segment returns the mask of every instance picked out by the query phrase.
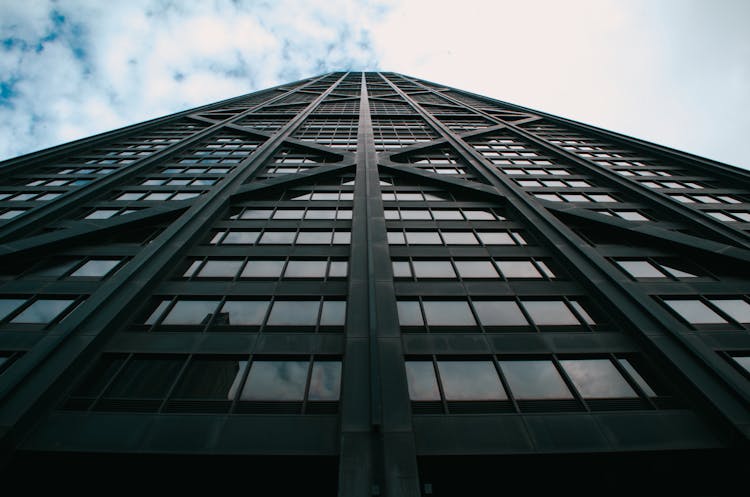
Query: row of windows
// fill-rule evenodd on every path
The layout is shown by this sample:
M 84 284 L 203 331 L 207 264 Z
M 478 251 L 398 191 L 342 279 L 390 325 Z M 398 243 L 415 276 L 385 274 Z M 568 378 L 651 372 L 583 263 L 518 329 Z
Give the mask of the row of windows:
M 468 279 L 529 279 L 555 278 L 556 276 L 543 261 L 526 259 L 502 260 L 497 259 L 481 260 L 462 260 L 458 259 L 444 260 L 411 259 L 413 260 L 392 260 L 394 278 L 407 278 L 428 279 L 432 278 L 453 279 L 459 278 Z
M 60 192 L 26 192 L 24 193 L 0 193 L 0 201 L 45 201 L 52 200 L 63 194 Z
M 386 220 L 467 220 L 471 221 L 486 220 L 492 221 L 497 220 L 504 221 L 506 218 L 489 209 L 394 209 L 386 208 L 384 211 L 384 216 Z
M 0 220 L 7 220 L 12 219 L 26 212 L 28 209 L 0 209 Z
M 87 185 L 93 181 L 90 179 L 76 179 L 78 180 L 43 178 L 45 179 L 35 179 L 27 183 L 26 182 L 26 186 L 43 186 L 47 187 L 70 186 L 83 186 Z
M 443 230 L 427 231 L 423 230 L 419 231 L 414 230 L 394 231 L 388 230 L 387 238 L 389 245 L 483 245 L 487 246 L 500 245 L 527 245 L 526 241 L 520 233 L 516 231 L 449 231 Z
M 545 194 L 537 193 L 533 196 L 542 200 L 554 202 L 618 202 L 615 198 L 610 195 L 604 194 Z
M 712 217 L 721 221 L 730 222 L 750 222 L 750 212 L 744 211 L 704 211 L 704 213 Z
M 673 175 L 667 171 L 659 170 L 637 170 L 633 171 L 629 170 L 616 170 L 615 172 L 623 176 L 630 177 L 638 176 L 645 177 L 656 177 L 654 176 L 670 177 Z M 601 161 L 597 163 L 602 164 Z M 618 164 L 622 164 L 619 161 Z M 605 165 L 608 163 L 602 163 Z
M 612 210 L 595 210 L 596 213 L 612 217 L 616 216 L 628 221 L 650 221 L 650 219 L 638 211 Z
M 576 299 L 532 299 L 482 300 L 478 299 L 462 300 L 398 300 L 397 305 L 400 325 L 407 328 L 450 329 L 470 328 L 477 329 L 480 325 L 486 331 L 501 331 L 505 329 L 536 327 L 579 327 L 584 330 L 584 325 L 594 326 L 596 324 L 589 314 Z
M 6 297 L 0 298 L 0 323 L 42 325 L 47 325 L 58 322 L 73 310 L 80 303 L 75 297 L 62 297 L 58 296 L 52 297 Z
M 296 331 L 311 331 L 317 328 L 336 328 L 344 326 L 346 315 L 346 301 L 325 299 L 313 300 L 242 300 L 211 298 L 196 299 L 166 298 L 159 302 L 142 323 L 148 327 L 158 326 L 189 327 L 249 327 L 254 331 L 261 327 L 287 328 Z
M 578 398 L 586 400 L 605 399 L 631 399 L 657 397 L 657 392 L 636 369 L 632 360 L 627 358 L 590 358 L 574 357 L 570 358 L 521 359 L 515 358 L 458 360 L 454 359 L 422 360 L 409 360 L 405 362 L 410 399 L 415 402 L 445 401 L 450 402 L 483 401 L 506 401 L 571 400 Z
M 77 175 L 103 174 L 110 174 L 116 170 L 112 168 L 65 168 L 55 172 L 58 174 L 64 174 L 68 175 L 71 174 Z M 119 155 L 129 154 L 133 154 L 133 152 L 120 152 Z
M 140 184 L 146 186 L 160 186 L 164 185 L 169 186 L 210 186 L 215 184 L 219 180 L 215 178 L 175 179 L 170 180 L 166 179 L 158 179 L 151 178 L 142 180 Z
M 232 220 L 275 219 L 311 219 L 316 220 L 329 219 L 348 220 L 352 219 L 352 212 L 351 208 L 323 209 L 309 208 L 305 209 L 261 208 L 247 208 L 239 212 L 235 212 L 228 218 Z
M 194 174 L 226 174 L 233 168 L 229 167 L 191 167 L 187 168 L 175 167 L 167 167 L 169 168 L 164 168 L 158 173 L 163 174 L 171 175 Z M 195 162 L 193 159 L 185 159 L 181 161 L 181 163 L 186 163 Z M 239 163 L 239 160 L 235 161 Z M 229 162 L 228 160 L 223 162 Z
M 342 368 L 340 359 L 326 356 L 277 358 L 264 356 L 244 357 L 167 355 L 169 356 L 107 354 L 100 358 L 94 367 L 73 392 L 66 403 L 67 409 L 124 410 L 156 412 L 160 410 L 190 412 L 250 412 L 238 406 L 247 403 L 301 403 L 297 411 L 289 410 L 284 412 L 317 412 L 311 403 L 334 403 L 339 400 Z
M 657 189 L 665 188 L 668 189 L 702 189 L 705 187 L 695 182 L 688 182 L 662 181 L 658 182 L 652 181 L 642 181 L 639 183 L 650 188 Z
M 398 192 L 392 193 L 384 192 L 380 195 L 383 201 L 442 201 L 447 200 L 442 196 L 430 193 L 412 192 Z
M 344 260 L 311 259 L 223 259 L 208 258 L 204 260 L 194 260 L 181 276 L 185 278 L 212 278 L 233 279 L 258 278 L 275 279 L 280 277 L 287 278 L 317 279 L 330 278 L 346 278 L 348 271 L 348 262 Z
M 685 270 L 685 264 L 679 261 L 658 261 L 651 259 L 646 260 L 642 259 L 638 260 L 615 260 L 616 264 L 629 275 L 637 279 L 659 278 L 660 279 L 689 279 L 699 277 L 699 275 Z M 698 272 L 691 267 L 690 271 Z
M 23 274 L 23 278 L 48 278 L 101 279 L 112 274 L 120 267 L 123 262 L 123 258 L 76 257 L 57 257 L 47 261 L 43 262 L 32 267 L 31 270 Z
M 569 176 L 570 172 L 565 169 L 554 169 L 550 168 L 544 169 L 540 169 L 522 168 L 524 169 L 503 167 L 497 169 L 508 175 L 531 175 L 546 176 L 550 175 L 555 176 Z M 543 161 L 536 161 L 535 165 L 539 165 L 538 163 Z M 548 163 L 550 161 L 544 161 Z
M 200 196 L 201 192 L 124 192 L 116 197 L 115 200 L 126 201 L 134 201 L 138 200 L 149 201 L 159 201 L 170 200 L 174 201 L 185 200 Z
M 116 216 L 125 215 L 136 212 L 140 209 L 124 208 L 119 209 L 109 208 L 106 209 L 96 209 L 87 213 L 84 219 L 108 219 Z
M 523 187 L 536 187 L 559 188 L 585 188 L 593 186 L 586 181 L 580 180 L 517 180 L 518 184 Z
M 694 203 L 713 204 L 717 203 L 738 204 L 743 202 L 731 196 L 725 195 L 668 195 L 673 199 L 682 203 Z
M 266 230 L 262 232 L 258 230 L 224 230 L 214 232 L 208 244 L 215 245 L 251 245 L 255 244 L 316 245 L 347 245 L 351 243 L 351 233 L 348 229 L 331 231 L 311 230 L 277 231 Z
M 750 321 L 750 303 L 744 298 L 740 296 L 735 298 L 662 298 L 663 302 L 673 311 L 688 323 L 695 325 L 717 325 L 734 324 L 747 325 Z

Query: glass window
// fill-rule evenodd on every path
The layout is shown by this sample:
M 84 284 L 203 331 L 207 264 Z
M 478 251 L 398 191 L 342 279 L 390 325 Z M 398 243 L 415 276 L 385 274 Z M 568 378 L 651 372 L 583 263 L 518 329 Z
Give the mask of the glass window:
M 474 301 L 473 304 L 482 325 L 487 326 L 527 326 L 528 322 L 515 301 Z
M 608 359 L 589 359 L 585 360 L 561 360 L 560 363 L 583 398 L 630 398 L 637 397 L 636 393 L 622 376 L 613 364 Z
M 319 301 L 276 301 L 273 305 L 267 324 L 270 326 L 315 326 L 318 319 L 318 313 L 320 305 Z
M 412 231 L 410 232 L 406 232 L 406 240 L 409 244 L 413 245 L 428 244 L 436 245 L 443 244 L 437 232 L 416 232 Z
M 418 301 L 397 301 L 397 307 L 400 326 L 423 326 L 424 324 L 419 303 Z
M 539 326 L 552 325 L 576 325 L 580 324 L 576 317 L 562 301 L 522 301 L 523 305 L 533 321 Z
M 743 323 L 750 323 L 750 305 L 745 300 L 739 299 L 711 299 L 710 302 L 716 306 L 722 311 L 738 322 Z
M 110 209 L 99 209 L 87 215 L 84 219 L 107 219 L 117 214 L 118 210 Z
M 482 243 L 486 245 L 514 245 L 515 241 L 511 238 L 509 234 L 505 232 L 479 232 L 477 234 Z
M 249 260 L 245 266 L 241 274 L 241 278 L 276 278 L 280 276 L 285 262 L 284 260 Z
M 665 300 L 664 302 L 685 320 L 693 324 L 721 324 L 726 323 L 726 320 L 709 308 L 706 304 L 699 300 Z
M 327 264 L 327 260 L 291 260 L 288 264 L 284 273 L 284 276 L 290 278 L 324 278 L 326 273 Z
M 220 312 L 220 317 L 215 324 L 228 325 L 261 325 L 266 314 L 269 304 L 267 301 L 252 301 L 228 300 L 222 306 Z
M 239 270 L 243 262 L 239 260 L 208 260 L 201 269 L 198 275 L 200 277 L 231 278 L 235 276 Z
M 335 401 L 339 400 L 340 394 L 340 384 L 342 365 L 340 361 L 314 361 L 308 393 L 308 400 L 313 401 Z
M 387 234 L 387 240 L 389 244 L 401 245 L 406 244 L 404 234 L 401 232 L 388 231 Z
M 615 261 L 619 266 L 634 278 L 664 278 L 665 276 L 662 272 L 657 269 L 654 265 L 647 261 Z
M 351 233 L 348 231 L 338 231 L 333 234 L 333 244 L 351 244 Z
M 0 299 L 0 320 L 3 319 L 9 315 L 27 301 L 24 299 Z
M 206 324 L 213 314 L 218 304 L 218 301 L 212 300 L 179 300 L 172 308 L 162 322 L 162 324 L 169 325 L 195 325 Z
M 39 299 L 34 302 L 19 314 L 13 318 L 11 322 L 15 323 L 38 324 L 47 324 L 54 320 L 67 309 L 74 301 L 70 299 Z
M 455 272 L 450 262 L 451 261 L 432 260 L 430 261 L 420 260 L 418 261 L 413 261 L 414 272 L 417 278 L 455 278 L 456 276 Z
M 404 220 L 427 220 L 431 219 L 430 212 L 427 210 L 401 210 L 401 218 Z
M 455 261 L 458 272 L 462 278 L 500 278 L 493 264 L 489 261 Z
M 445 231 L 441 233 L 444 240 L 447 245 L 474 245 L 479 244 L 474 234 L 470 232 L 457 232 Z
M 235 396 L 243 377 L 248 361 L 240 360 L 218 359 L 199 358 L 192 361 L 183 375 L 172 397 L 183 399 L 232 400 Z
M 405 364 L 410 399 L 414 401 L 440 401 L 440 395 L 434 369 L 432 362 L 424 361 L 406 361 Z
M 330 264 L 328 275 L 331 278 L 343 278 L 347 276 L 348 272 L 348 261 L 332 261 Z
M 648 221 L 649 219 L 638 212 L 634 211 L 615 211 L 615 214 L 622 218 L 626 220 L 633 221 Z
M 412 275 L 410 263 L 407 261 L 392 261 L 392 268 L 395 278 L 402 277 L 411 277 Z
M 273 216 L 273 219 L 302 219 L 304 212 L 304 210 L 281 209 L 277 210 Z
M 267 361 L 259 360 L 252 363 L 247 380 L 241 394 L 241 400 L 256 401 L 303 401 L 309 361 Z
M 491 361 L 438 361 L 438 368 L 446 399 L 450 401 L 493 400 L 505 400 L 507 397 L 494 366 Z
M 481 210 L 463 210 L 464 214 L 467 220 L 495 220 L 495 216 L 492 212 Z
M 750 356 L 733 356 L 732 359 L 741 367 L 749 373 L 750 373 Z
M 53 259 L 53 260 L 45 263 L 40 267 L 32 271 L 33 276 L 38 277 L 59 277 L 66 273 L 79 263 L 81 259 L 70 259 L 66 260 L 62 259 Z
M 463 216 L 462 216 L 460 211 L 456 210 L 433 210 L 432 214 L 435 220 L 463 220 Z
M 554 365 L 550 361 L 540 360 L 525 360 L 521 361 L 500 361 L 500 366 L 503 373 L 515 398 L 519 400 L 564 399 L 569 399 L 573 397 Z
M 226 235 L 222 243 L 225 244 L 254 244 L 258 238 L 259 232 L 255 231 L 229 231 Z
M 120 260 L 89 260 L 70 275 L 72 277 L 95 277 L 102 278 L 111 272 L 120 262 Z
M 425 301 L 423 304 L 425 314 L 428 325 L 433 326 L 475 326 L 476 322 L 466 301 Z
M 241 213 L 240 219 L 269 219 L 273 210 L 267 209 L 248 209 Z
M 115 379 L 105 394 L 106 398 L 136 398 L 161 399 L 166 395 L 183 363 L 183 358 L 133 358 L 125 366 Z
M 542 276 L 534 265 L 530 261 L 520 260 L 498 260 L 496 262 L 502 273 L 507 279 L 518 278 L 542 278 Z
M 346 301 L 329 301 L 327 300 L 323 302 L 321 314 L 320 323 L 321 326 L 344 326 L 346 317 Z
M 268 231 L 264 232 L 259 241 L 260 244 L 292 244 L 295 238 L 296 232 Z
M 330 244 L 332 240 L 332 232 L 305 231 L 301 231 L 298 236 L 297 241 L 298 244 Z

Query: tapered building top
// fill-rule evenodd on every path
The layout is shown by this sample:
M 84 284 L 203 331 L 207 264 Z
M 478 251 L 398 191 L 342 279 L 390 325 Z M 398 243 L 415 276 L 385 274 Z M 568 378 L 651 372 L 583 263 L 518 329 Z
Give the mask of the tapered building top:
M 248 471 L 254 483 L 286 492 L 311 489 L 340 496 L 455 495 L 508 488 L 536 491 L 644 491 L 646 478 L 652 490 L 713 493 L 732 488 L 747 461 L 750 406 L 750 174 L 745 170 L 533 110 L 395 73 L 327 73 L 0 162 L 0 436 L 6 479 L 15 482 L 43 470 L 62 475 L 82 468 L 115 478 L 130 474 L 177 479 L 191 473 L 210 478 Z

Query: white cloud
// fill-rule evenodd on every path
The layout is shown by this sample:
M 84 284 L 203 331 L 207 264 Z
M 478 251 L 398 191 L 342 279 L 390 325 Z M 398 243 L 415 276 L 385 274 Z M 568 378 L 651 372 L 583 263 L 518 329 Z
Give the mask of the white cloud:
M 424 0 L 346 1 L 342 0 L 234 2 L 229 0 L 186 2 L 147 0 L 107 3 L 78 0 L 19 2 L 0 0 L 0 81 L 11 96 L 0 103 L 0 158 L 5 158 L 121 126 L 331 70 L 386 70 L 400 72 L 579 120 L 738 165 L 750 166 L 750 118 L 744 111 L 750 103 L 750 35 L 744 24 L 750 16 L 750 3 L 742 0 L 723 0 L 717 4 L 691 0 L 643 0 L 495 1 L 463 0 L 457 5 Z M 66 18 L 55 25 L 52 14 Z

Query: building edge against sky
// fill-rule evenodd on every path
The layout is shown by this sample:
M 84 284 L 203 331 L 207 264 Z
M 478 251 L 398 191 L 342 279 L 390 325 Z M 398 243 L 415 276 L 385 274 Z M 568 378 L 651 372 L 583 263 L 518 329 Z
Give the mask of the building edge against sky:
M 675 490 L 687 493 L 723 493 L 737 483 L 747 462 L 750 385 L 750 172 L 529 109 L 396 73 L 338 73 L 320 75 L 0 162 L 0 434 L 5 478 L 18 481 L 41 470 L 65 476 L 85 468 L 112 477 L 135 474 L 179 478 L 186 470 L 204 480 L 247 472 L 255 482 L 287 491 L 312 487 L 341 495 L 452 495 L 470 489 L 572 490 L 577 492 Z

